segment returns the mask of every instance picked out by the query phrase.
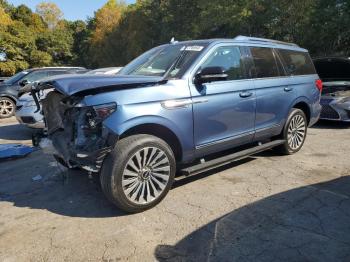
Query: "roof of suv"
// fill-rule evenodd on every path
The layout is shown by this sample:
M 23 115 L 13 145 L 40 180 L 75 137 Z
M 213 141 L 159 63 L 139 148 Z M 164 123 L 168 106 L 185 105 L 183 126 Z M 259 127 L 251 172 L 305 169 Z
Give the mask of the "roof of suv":
M 238 36 L 236 37 L 231 39 L 225 38 L 210 39 L 200 40 L 192 40 L 180 42 L 178 43 L 193 44 L 204 44 L 209 45 L 216 42 L 221 43 L 225 42 L 230 43 L 238 43 L 246 45 L 262 46 L 274 48 L 287 49 L 304 52 L 307 52 L 307 50 L 300 47 L 297 44 L 291 43 L 275 40 L 263 38 L 250 37 L 244 36 Z M 175 44 L 178 42 L 172 42 Z

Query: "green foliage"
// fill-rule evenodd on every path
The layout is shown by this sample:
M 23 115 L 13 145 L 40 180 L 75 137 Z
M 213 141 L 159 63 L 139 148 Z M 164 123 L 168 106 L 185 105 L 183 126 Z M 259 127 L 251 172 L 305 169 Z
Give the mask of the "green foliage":
M 123 65 L 144 51 L 156 45 L 168 42 L 173 37 L 179 40 L 225 37 L 232 38 L 238 35 L 244 35 L 270 38 L 285 41 L 294 42 L 310 50 L 312 56 L 329 55 L 350 55 L 350 0 L 305 0 L 301 1 L 279 0 L 217 0 L 213 1 L 197 0 L 190 1 L 184 0 L 138 0 L 135 5 L 130 5 L 123 13 L 122 17 L 110 33 L 103 35 L 100 40 L 100 49 L 90 48 L 88 53 L 93 66 L 104 66 Z M 88 39 L 86 41 L 92 43 L 93 39 L 87 35 Z M 96 31 L 93 27 L 92 34 Z
M 7 57 L 7 62 L 0 62 L 0 74 L 11 74 L 26 67 L 52 65 L 66 65 L 70 64 L 89 67 L 122 66 L 143 52 L 157 45 L 169 42 L 173 36 L 177 40 L 212 38 L 232 38 L 238 35 L 244 35 L 262 37 L 294 42 L 310 50 L 312 56 L 337 55 L 350 56 L 350 0 L 305 0 L 301 1 L 279 0 L 215 0 L 211 1 L 201 0 L 137 0 L 135 4 L 127 6 L 123 2 L 116 0 L 106 0 L 106 4 L 100 9 L 96 11 L 94 16 L 87 21 L 79 21 L 69 22 L 61 19 L 62 13 L 57 6 L 51 3 L 39 4 L 36 14 L 24 5 L 16 7 L 9 4 L 4 0 L 0 0 L 0 52 L 6 51 Z
M 24 5 L 16 7 L 9 4 L 4 0 L 0 0 L 0 52 L 6 54 L 6 61 L 0 61 L 0 76 L 7 76 L 12 75 L 18 71 L 31 67 L 36 67 L 56 65 L 69 65 L 74 61 L 75 55 L 73 50 L 73 46 L 75 42 L 75 33 L 79 31 L 79 26 L 84 28 L 86 27 L 84 22 L 77 23 L 77 26 L 72 26 L 75 22 L 71 23 L 60 19 L 60 15 L 56 15 L 56 18 L 50 17 L 51 21 L 44 22 L 44 18 L 49 19 L 46 17 L 41 17 L 38 13 L 33 13 L 31 9 Z M 53 8 L 53 14 L 60 14 L 60 10 Z M 46 9 L 46 12 L 42 7 L 42 11 L 50 14 L 50 10 Z M 49 27 L 48 23 L 54 23 L 55 26 Z

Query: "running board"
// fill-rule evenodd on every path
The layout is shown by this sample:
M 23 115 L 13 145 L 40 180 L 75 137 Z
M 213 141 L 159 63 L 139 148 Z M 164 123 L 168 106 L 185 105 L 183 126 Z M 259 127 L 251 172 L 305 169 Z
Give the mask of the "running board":
M 250 156 L 261 152 L 267 150 L 285 143 L 285 140 L 275 140 L 270 142 L 247 149 L 228 155 L 218 158 L 186 168 L 181 170 L 181 173 L 185 176 L 195 175 L 215 168 L 246 158 Z

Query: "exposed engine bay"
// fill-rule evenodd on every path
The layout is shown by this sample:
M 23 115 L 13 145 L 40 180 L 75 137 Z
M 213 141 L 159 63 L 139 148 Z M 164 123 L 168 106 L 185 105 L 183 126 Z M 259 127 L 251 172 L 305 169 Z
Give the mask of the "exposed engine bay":
M 350 82 L 345 82 L 347 83 L 341 82 L 325 82 L 324 85 L 322 94 L 325 95 L 329 95 L 335 97 L 350 97 Z
M 77 105 L 81 98 L 77 97 L 67 97 L 56 91 L 52 91 L 41 101 L 42 105 L 42 111 L 44 115 L 47 129 L 47 138 L 41 141 L 46 141 L 46 145 L 52 143 L 54 150 L 53 154 L 60 163 L 71 168 L 76 167 L 80 167 L 92 172 L 98 172 L 105 155 L 110 152 L 111 148 L 117 138 L 113 135 L 102 125 L 102 121 L 115 110 L 115 104 L 90 107 Z

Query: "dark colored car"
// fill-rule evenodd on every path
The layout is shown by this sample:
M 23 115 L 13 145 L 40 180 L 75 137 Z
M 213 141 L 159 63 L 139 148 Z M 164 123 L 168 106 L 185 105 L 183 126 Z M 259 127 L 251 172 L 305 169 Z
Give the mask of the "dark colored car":
M 314 59 L 314 63 L 317 71 L 319 75 L 323 82 L 324 87 L 323 90 L 321 100 L 322 109 L 320 119 L 338 121 L 350 122 L 350 58 L 334 57 L 326 57 L 322 58 Z
M 308 128 L 318 120 L 321 108 L 320 99 L 322 84 L 316 72 L 308 51 L 294 44 L 264 39 L 239 36 L 234 39 L 220 39 L 191 41 L 171 43 L 154 48 L 137 58 L 126 66 L 116 76 L 71 76 L 55 77 L 37 84 L 32 91 L 38 104 L 38 95 L 45 90 L 53 89 L 42 101 L 48 136 L 39 142 L 36 138 L 33 142 L 45 147 L 52 145 L 51 150 L 58 161 L 70 168 L 82 168 L 93 173 L 99 173 L 103 192 L 111 202 L 128 212 L 138 212 L 153 207 L 163 199 L 171 187 L 177 170 L 187 176 L 199 173 L 277 146 L 283 154 L 297 153 L 303 146 Z
M 5 118 L 13 116 L 15 112 L 16 104 L 18 97 L 18 93 L 21 87 L 25 86 L 25 85 L 39 80 L 51 76 L 64 74 L 71 73 L 77 73 L 84 72 L 84 68 L 78 67 L 48 67 L 46 68 L 37 68 L 25 70 L 20 72 L 0 83 L 0 118 Z

